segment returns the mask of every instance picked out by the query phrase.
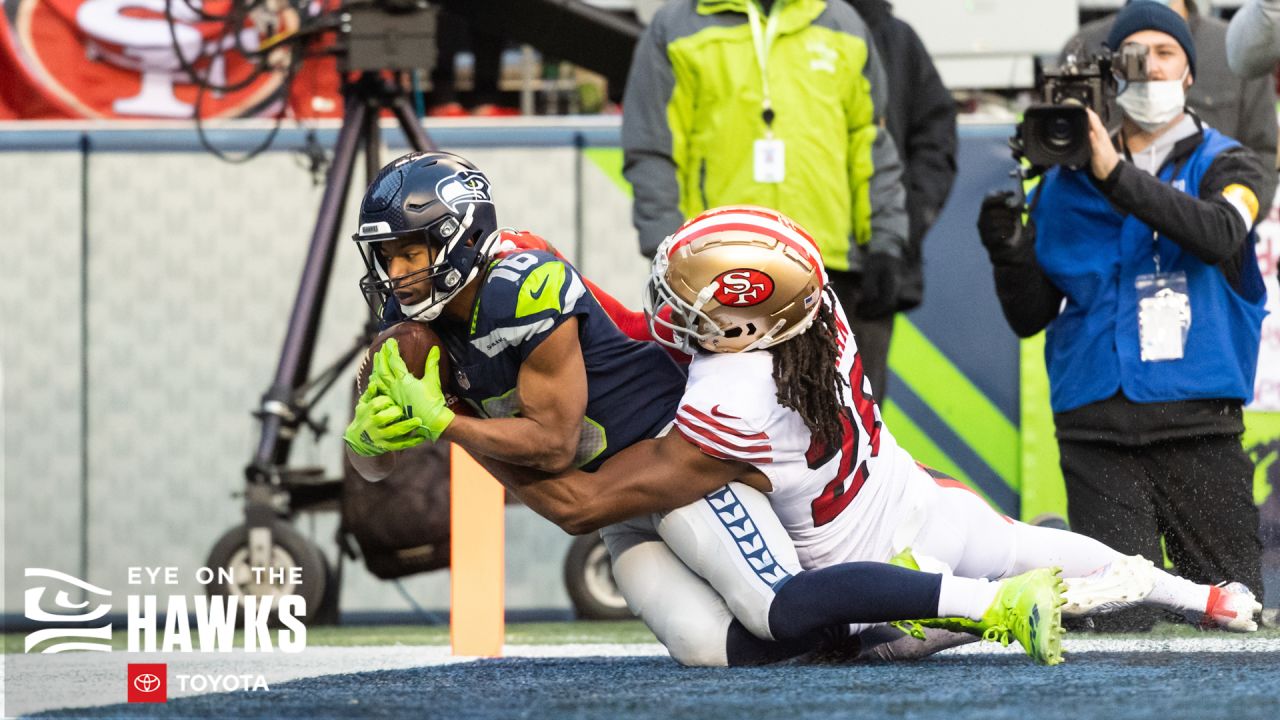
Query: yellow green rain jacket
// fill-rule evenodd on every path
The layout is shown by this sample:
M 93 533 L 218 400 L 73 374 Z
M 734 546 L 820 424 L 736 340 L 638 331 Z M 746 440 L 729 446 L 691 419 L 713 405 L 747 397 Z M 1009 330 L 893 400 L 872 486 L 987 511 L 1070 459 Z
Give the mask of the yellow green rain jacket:
M 658 12 L 638 43 L 625 94 L 622 136 L 625 157 L 624 174 L 634 188 L 634 217 L 642 252 L 651 256 L 660 242 L 686 219 L 711 206 L 747 203 L 775 208 L 795 219 L 819 241 L 828 269 L 858 271 L 863 248 L 900 256 L 908 234 L 901 166 L 893 141 L 881 122 L 887 84 L 866 25 L 846 2 L 817 0 L 776 0 L 773 12 L 780 14 L 766 65 L 774 114 L 772 133 L 785 143 L 785 180 L 780 183 L 756 183 L 753 172 L 754 141 L 765 137 L 766 125 L 762 116 L 762 81 L 745 0 L 683 0 L 668 3 Z M 767 15 L 761 11 L 761 29 L 767 25 Z

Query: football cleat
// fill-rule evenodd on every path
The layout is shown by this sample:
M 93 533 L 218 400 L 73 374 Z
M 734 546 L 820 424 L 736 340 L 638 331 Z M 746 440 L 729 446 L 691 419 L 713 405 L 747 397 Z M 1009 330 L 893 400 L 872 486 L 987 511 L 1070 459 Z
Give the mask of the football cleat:
M 975 642 L 981 639 L 972 634 L 952 632 L 936 628 L 920 629 L 924 637 L 919 639 L 903 636 L 891 640 L 875 642 L 885 636 L 877 635 L 874 630 L 862 632 L 864 646 L 856 658 L 858 662 L 870 663 L 915 661 L 952 648 Z
M 920 621 L 906 620 L 891 622 L 890 625 L 905 633 L 916 640 L 925 641 L 927 637 L 924 627 Z M 890 558 L 889 564 L 916 571 L 921 570 L 909 546 Z M 941 620 L 936 620 L 932 622 L 944 622 Z
M 1002 581 L 995 600 L 980 621 L 963 618 L 944 618 L 894 622 L 893 626 L 920 641 L 927 640 L 926 628 L 979 636 L 984 640 L 1000 642 L 1006 647 L 1012 638 L 1018 641 L 1036 663 L 1055 666 L 1063 661 L 1061 646 L 1064 632 L 1061 621 L 1065 586 L 1060 576 L 1060 568 L 1034 570 Z M 918 571 L 919 565 L 908 547 L 891 558 L 890 564 Z
M 983 640 L 996 642 L 1006 646 L 1015 639 L 1038 665 L 1055 665 L 1062 662 L 1062 639 L 1064 632 L 1061 621 L 1062 593 L 1064 587 L 1059 568 L 1035 570 L 1001 581 L 996 598 L 980 620 L 976 621 L 966 618 L 948 618 L 913 621 L 923 628 L 934 628 L 980 636 Z
M 1011 637 L 1016 640 L 1038 665 L 1056 665 L 1062 661 L 1062 592 L 1064 588 L 1060 568 L 1043 568 L 1009 578 L 1001 582 L 995 601 L 978 622 L 982 630 L 982 639 L 1000 643 L 1007 646 Z
M 1210 593 L 1204 613 L 1194 613 L 1186 615 L 1187 621 L 1207 629 L 1215 628 L 1231 632 L 1254 632 L 1259 629 L 1255 617 L 1261 613 L 1262 607 L 1248 587 L 1238 581 L 1210 587 Z
M 1065 579 L 1066 590 L 1062 593 L 1066 602 L 1061 611 L 1066 617 L 1077 617 L 1112 612 L 1142 603 L 1151 593 L 1155 584 L 1155 570 L 1153 564 L 1140 555 L 1120 557 L 1097 571 L 1086 576 Z

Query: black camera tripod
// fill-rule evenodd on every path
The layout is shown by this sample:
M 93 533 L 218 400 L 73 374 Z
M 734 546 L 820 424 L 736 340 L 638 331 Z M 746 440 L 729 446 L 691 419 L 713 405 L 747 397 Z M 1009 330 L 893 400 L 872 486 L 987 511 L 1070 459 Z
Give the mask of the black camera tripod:
M 375 336 L 376 322 L 371 316 L 362 333 L 339 359 L 309 379 L 318 331 L 358 154 L 363 150 L 367 184 L 381 170 L 379 118 L 383 110 L 391 110 L 410 145 L 419 152 L 437 149 L 414 113 L 407 93 L 381 72 L 365 71 L 343 82 L 344 112 L 276 372 L 254 415 L 262 422 L 257 450 L 245 469 L 244 522 L 224 533 L 211 550 L 206 567 L 232 569 L 233 582 L 208 586 L 211 594 L 298 594 L 306 598 L 309 622 L 336 622 L 337 592 L 341 578 L 341 553 L 337 572 L 332 571 L 322 552 L 286 520 L 299 510 L 335 506 L 341 497 L 342 481 L 325 479 L 323 468 L 289 468 L 288 459 L 297 432 L 307 427 L 319 435 L 327 431 L 326 422 L 311 417 L 312 407 Z M 254 577 L 251 568 L 301 568 L 301 583 L 265 582 L 266 577 Z

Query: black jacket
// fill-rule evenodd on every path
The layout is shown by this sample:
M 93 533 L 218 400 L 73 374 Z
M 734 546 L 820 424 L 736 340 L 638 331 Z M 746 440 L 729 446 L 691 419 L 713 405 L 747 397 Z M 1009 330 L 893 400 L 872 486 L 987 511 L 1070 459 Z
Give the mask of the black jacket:
M 885 121 L 904 163 L 904 181 L 909 222 L 908 244 L 900 291 L 899 310 L 908 310 L 920 305 L 923 295 L 922 246 L 923 238 L 942 210 L 955 178 L 957 143 L 955 102 L 943 84 L 922 41 L 909 25 L 891 14 L 892 6 L 884 0 L 847 0 L 865 21 L 871 31 L 888 77 L 889 102 Z

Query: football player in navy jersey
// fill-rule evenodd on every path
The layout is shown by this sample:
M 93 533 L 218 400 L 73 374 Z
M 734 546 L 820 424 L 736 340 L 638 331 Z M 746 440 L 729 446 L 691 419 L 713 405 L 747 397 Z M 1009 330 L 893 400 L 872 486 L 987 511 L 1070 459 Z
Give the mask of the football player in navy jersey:
M 660 344 L 633 340 L 621 331 L 576 269 L 552 252 L 520 248 L 546 246 L 539 238 L 498 228 L 489 181 L 476 167 L 458 156 L 436 152 L 409 154 L 389 164 L 372 183 L 362 203 L 357 241 L 369 271 L 361 285 L 380 318 L 429 322 L 449 353 L 454 371 L 446 386 L 476 409 L 478 417 L 457 416 L 447 406 L 438 370 L 439 348 L 432 348 L 422 380 L 409 373 L 390 340 L 376 355 L 368 387 L 345 434 L 353 464 L 367 477 L 381 477 L 371 466 L 394 461 L 395 452 L 427 440 L 448 440 L 464 447 L 520 497 L 537 501 L 540 479 L 574 468 L 591 471 L 625 447 L 660 435 L 671 425 L 687 377 Z M 794 547 L 761 492 L 736 481 L 704 499 L 666 513 L 645 515 L 603 529 L 623 596 L 679 662 L 689 665 L 757 664 L 792 657 L 851 631 L 849 624 L 957 615 L 973 617 L 1007 641 L 1012 634 L 1041 662 L 1056 662 L 1061 630 L 1057 623 L 1058 588 L 1051 572 L 996 583 L 924 573 L 880 563 L 851 563 L 802 572 Z M 530 505 L 546 515 L 545 503 Z
M 592 470 L 604 459 L 606 447 L 620 448 L 655 435 L 667 425 L 686 378 L 683 371 L 658 344 L 632 341 L 615 326 L 575 269 L 551 252 L 524 248 L 546 246 L 532 235 L 499 228 L 487 178 L 465 159 L 445 153 L 408 154 L 386 167 L 372 184 L 362 206 L 360 228 L 356 238 L 369 271 L 361 286 L 382 318 L 428 321 L 444 343 L 452 361 L 452 390 L 470 404 L 481 417 L 456 417 L 446 406 L 428 414 L 428 401 L 414 396 L 420 430 L 433 440 L 442 436 L 488 458 L 554 473 L 573 467 Z M 386 396 L 401 400 L 417 386 L 412 377 L 386 382 Z M 358 434 L 348 438 L 357 454 L 369 454 L 371 448 Z M 375 365 L 375 379 L 386 379 L 386 369 Z

